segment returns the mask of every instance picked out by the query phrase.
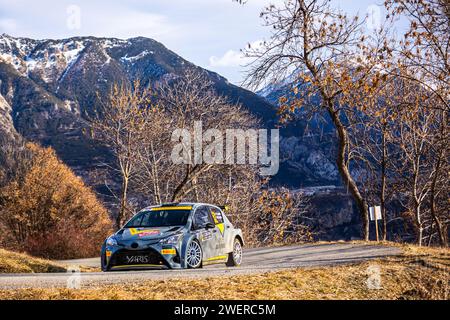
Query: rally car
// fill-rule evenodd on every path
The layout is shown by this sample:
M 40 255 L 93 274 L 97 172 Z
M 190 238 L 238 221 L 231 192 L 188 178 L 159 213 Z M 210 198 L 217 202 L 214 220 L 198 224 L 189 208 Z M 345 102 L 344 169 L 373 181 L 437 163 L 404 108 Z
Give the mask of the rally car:
M 156 268 L 167 268 L 171 269 L 186 268 L 200 268 L 205 265 L 216 263 L 224 263 L 228 266 L 239 266 L 242 262 L 243 235 L 240 229 L 234 228 L 224 213 L 223 207 L 202 203 L 172 203 L 148 207 L 135 214 L 121 229 L 106 239 L 101 250 L 101 267 L 103 271 Z

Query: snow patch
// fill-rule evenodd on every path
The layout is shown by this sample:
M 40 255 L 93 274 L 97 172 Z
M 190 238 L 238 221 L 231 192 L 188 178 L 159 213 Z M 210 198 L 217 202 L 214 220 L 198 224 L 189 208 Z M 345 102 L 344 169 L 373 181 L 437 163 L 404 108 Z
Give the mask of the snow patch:
M 73 49 L 67 51 L 63 51 L 63 55 L 65 59 L 68 66 L 78 59 L 79 54 L 84 50 L 85 46 L 80 42 L 76 42 L 76 47 Z
M 125 44 L 129 44 L 129 41 L 125 40 L 115 39 L 107 39 L 103 41 L 103 48 L 112 48 L 120 46 L 122 46 Z
M 144 50 L 144 51 L 137 55 L 136 56 L 128 57 L 128 53 L 125 57 L 120 58 L 121 61 L 124 62 L 133 63 L 138 60 L 141 59 L 150 54 L 154 54 L 154 52 L 152 51 Z

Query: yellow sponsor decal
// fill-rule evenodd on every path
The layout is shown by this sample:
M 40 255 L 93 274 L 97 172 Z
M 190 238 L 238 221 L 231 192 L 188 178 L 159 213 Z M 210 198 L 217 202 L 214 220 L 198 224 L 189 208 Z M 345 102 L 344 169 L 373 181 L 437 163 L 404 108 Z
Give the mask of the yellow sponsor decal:
M 192 206 L 174 206 L 172 207 L 155 207 L 150 209 L 150 211 L 158 211 L 175 210 L 191 210 L 192 208 Z
M 227 256 L 225 255 L 221 255 L 223 256 L 219 256 L 208 258 L 207 261 L 222 260 L 227 258 Z
M 211 214 L 213 218 L 215 225 L 217 226 L 223 236 L 224 230 L 224 225 L 223 221 L 221 224 L 217 218 L 216 213 L 215 211 L 211 211 Z
M 217 225 L 219 222 L 217 218 L 216 213 L 215 211 L 211 211 L 212 216 L 215 224 Z
M 162 249 L 161 252 L 163 254 L 176 254 L 176 250 L 174 249 Z
M 220 231 L 223 236 L 224 230 L 224 225 L 225 224 L 221 223 L 216 225 Z

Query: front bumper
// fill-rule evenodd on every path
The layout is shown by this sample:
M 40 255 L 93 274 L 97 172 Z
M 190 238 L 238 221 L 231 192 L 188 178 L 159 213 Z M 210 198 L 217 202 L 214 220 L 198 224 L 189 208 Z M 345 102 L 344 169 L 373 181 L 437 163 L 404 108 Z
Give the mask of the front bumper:
M 104 246 L 102 250 L 102 268 L 104 271 L 115 270 L 149 269 L 157 268 L 158 269 L 174 269 L 181 268 L 181 252 L 177 245 L 163 245 L 159 243 L 150 244 L 146 243 L 141 243 L 136 247 L 132 247 L 132 245 L 122 244 L 115 246 Z

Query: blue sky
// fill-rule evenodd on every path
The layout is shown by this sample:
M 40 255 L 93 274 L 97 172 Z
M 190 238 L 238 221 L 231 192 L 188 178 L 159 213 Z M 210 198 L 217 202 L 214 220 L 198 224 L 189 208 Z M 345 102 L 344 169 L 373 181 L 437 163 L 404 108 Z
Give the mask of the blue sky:
M 271 3 L 276 4 L 283 0 L 248 0 L 244 6 L 230 0 L 120 0 L 41 0 L 37 1 L 27 0 L 0 0 L 0 33 L 5 33 L 15 36 L 35 38 L 64 38 L 72 36 L 91 36 L 126 38 L 140 36 L 149 37 L 161 42 L 167 47 L 188 60 L 203 67 L 217 72 L 237 84 L 241 81 L 244 61 L 239 50 L 248 44 L 267 38 L 270 30 L 263 27 L 259 14 L 263 7 Z M 381 0 L 333 0 L 332 4 L 352 14 L 359 13 L 363 15 L 382 2 Z

